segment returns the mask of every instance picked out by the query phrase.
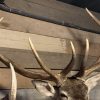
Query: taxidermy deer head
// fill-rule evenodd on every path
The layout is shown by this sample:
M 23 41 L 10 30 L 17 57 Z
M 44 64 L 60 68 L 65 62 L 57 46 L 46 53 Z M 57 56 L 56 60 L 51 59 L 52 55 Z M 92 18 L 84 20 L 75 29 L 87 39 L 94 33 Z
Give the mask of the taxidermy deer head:
M 87 62 L 89 50 L 89 41 L 86 37 L 86 42 L 85 53 L 83 59 L 81 63 L 80 70 L 78 73 L 73 76 L 69 77 L 67 75 L 72 69 L 76 62 L 76 51 L 74 45 L 72 41 L 70 41 L 72 52 L 72 56 L 71 60 L 67 66 L 59 73 L 58 74 L 54 74 L 51 69 L 48 68 L 41 59 L 38 54 L 33 44 L 32 43 L 31 39 L 29 37 L 29 43 L 31 47 L 33 53 L 37 61 L 42 69 L 48 74 L 44 75 L 40 74 L 42 73 L 33 73 L 26 70 L 21 67 L 10 59 L 2 55 L 0 55 L 0 61 L 2 62 L 9 67 L 10 67 L 9 64 L 10 63 L 12 64 L 16 72 L 24 76 L 35 80 L 32 81 L 33 84 L 40 93 L 46 96 L 47 99 L 46 100 L 79 100 L 89 100 L 88 95 L 89 95 L 89 91 L 96 85 L 96 83 L 100 78 L 100 74 L 98 74 L 92 77 L 88 78 L 86 77 L 88 76 L 94 71 L 99 68 L 100 68 L 100 62 L 97 61 L 94 65 L 90 66 L 89 67 L 85 66 Z M 53 82 L 56 84 L 54 85 L 50 84 L 48 81 L 48 80 Z M 89 68 L 90 69 L 85 69 L 85 67 Z

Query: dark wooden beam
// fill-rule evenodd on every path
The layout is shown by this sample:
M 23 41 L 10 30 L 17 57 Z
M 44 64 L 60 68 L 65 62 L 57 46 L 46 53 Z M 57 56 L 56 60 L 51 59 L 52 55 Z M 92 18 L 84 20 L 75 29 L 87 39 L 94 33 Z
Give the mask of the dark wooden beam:
M 6 0 L 5 2 L 9 7 L 17 9 L 16 11 L 18 10 L 22 10 L 22 13 L 26 12 L 26 16 L 28 16 L 28 12 L 30 17 L 39 19 L 49 21 L 47 22 L 52 22 L 67 26 L 74 27 L 74 26 L 79 29 L 83 28 L 82 29 L 84 30 L 91 31 L 95 32 L 100 33 L 100 29 L 98 25 L 94 22 L 86 12 L 85 9 L 80 8 L 66 4 L 60 2 L 55 0 L 42 0 L 42 3 L 41 0 L 23 0 L 19 1 L 21 0 L 16 1 L 10 0 Z M 100 14 L 92 12 L 98 17 L 98 19 L 100 18 Z M 13 10 L 9 9 L 10 12 L 13 12 Z M 21 11 L 18 12 L 21 14 Z M 25 15 L 24 13 L 23 15 Z

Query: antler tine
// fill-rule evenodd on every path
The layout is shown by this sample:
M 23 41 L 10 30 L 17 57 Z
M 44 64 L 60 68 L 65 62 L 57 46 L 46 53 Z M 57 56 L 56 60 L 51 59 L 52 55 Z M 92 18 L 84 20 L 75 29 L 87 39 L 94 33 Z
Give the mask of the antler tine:
M 76 58 L 76 53 L 74 45 L 72 41 L 70 41 L 72 52 L 72 57 L 70 63 L 62 70 L 60 74 L 62 78 L 65 78 L 66 76 L 72 69 L 75 64 Z
M 86 43 L 85 54 L 82 62 L 80 67 L 80 71 L 73 77 L 83 77 L 85 72 L 85 65 L 87 61 L 89 52 L 89 41 L 86 37 Z
M 89 69 L 85 70 L 84 78 L 85 77 L 87 76 L 97 69 L 100 68 L 100 56 L 96 62 L 97 63 L 91 66 L 89 66 Z
M 100 68 L 100 63 L 99 61 L 98 63 L 99 59 L 96 64 L 90 67 L 90 69 L 86 70 L 85 73 L 84 77 L 88 76 L 89 75 L 94 71 L 99 68 Z M 100 20 L 98 19 L 86 8 L 86 10 L 91 17 L 93 18 L 96 23 L 100 26 Z
M 1 17 L 0 20 L 0 22 L 5 18 L 3 17 Z
M 31 47 L 33 53 L 37 61 L 43 70 L 53 78 L 56 79 L 57 84 L 58 82 L 59 84 L 60 80 L 59 76 L 56 75 L 51 72 L 53 71 L 46 66 L 45 65 L 39 56 L 30 38 L 29 39 L 29 43 Z
M 97 24 L 100 25 L 100 20 L 96 17 L 86 8 L 87 13 L 88 13 Z
M 86 44 L 85 55 L 83 61 L 83 65 L 84 67 L 87 61 L 89 52 L 89 41 L 87 37 L 86 40 Z
M 12 83 L 11 87 L 10 98 L 9 96 L 10 100 L 16 100 L 17 88 L 17 84 L 16 73 L 15 73 L 13 65 L 10 63 L 10 65 L 12 76 Z

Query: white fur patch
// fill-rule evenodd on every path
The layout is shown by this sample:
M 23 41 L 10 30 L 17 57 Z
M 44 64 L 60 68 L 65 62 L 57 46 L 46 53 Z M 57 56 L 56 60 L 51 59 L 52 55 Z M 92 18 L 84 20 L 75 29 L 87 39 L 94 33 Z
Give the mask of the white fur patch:
M 98 74 L 86 80 L 85 83 L 88 87 L 89 91 L 95 87 L 100 79 L 100 74 Z

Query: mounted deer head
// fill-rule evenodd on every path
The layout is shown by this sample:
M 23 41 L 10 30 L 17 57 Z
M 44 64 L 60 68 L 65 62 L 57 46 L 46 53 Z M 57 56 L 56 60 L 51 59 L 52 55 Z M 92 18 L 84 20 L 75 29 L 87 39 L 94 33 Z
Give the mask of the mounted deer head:
M 9 67 L 10 67 L 9 63 L 11 63 L 13 65 L 16 72 L 24 76 L 29 78 L 34 79 L 32 82 L 38 91 L 44 95 L 48 98 L 52 100 L 88 100 L 89 90 L 94 87 L 93 86 L 92 83 L 94 83 L 98 80 L 100 79 L 100 74 L 98 74 L 98 75 L 88 79 L 83 81 L 83 77 L 84 79 L 94 71 L 99 68 L 100 68 L 100 62 L 98 62 L 95 64 L 89 67 L 90 69 L 85 70 L 85 65 L 87 61 L 88 57 L 89 49 L 89 41 L 90 40 L 86 39 L 86 46 L 84 58 L 82 62 L 80 67 L 80 71 L 75 75 L 71 77 L 67 77 L 67 74 L 71 71 L 73 67 L 76 62 L 76 53 L 74 45 L 72 41 L 70 41 L 71 46 L 72 50 L 72 57 L 70 63 L 58 74 L 56 74 L 52 73 L 52 70 L 45 66 L 45 65 L 39 56 L 36 50 L 35 49 L 34 45 L 33 45 L 31 40 L 29 37 L 29 42 L 34 55 L 37 61 L 41 67 L 41 68 L 48 74 L 44 76 L 39 73 L 33 73 L 26 70 L 21 67 L 17 64 L 11 60 L 7 58 L 2 55 L 0 55 L 0 61 L 2 62 Z M 52 85 L 48 82 L 46 80 L 52 81 L 56 83 L 55 84 L 54 86 Z M 96 79 L 94 80 L 92 80 L 92 78 Z M 14 100 L 13 98 L 12 100 Z

